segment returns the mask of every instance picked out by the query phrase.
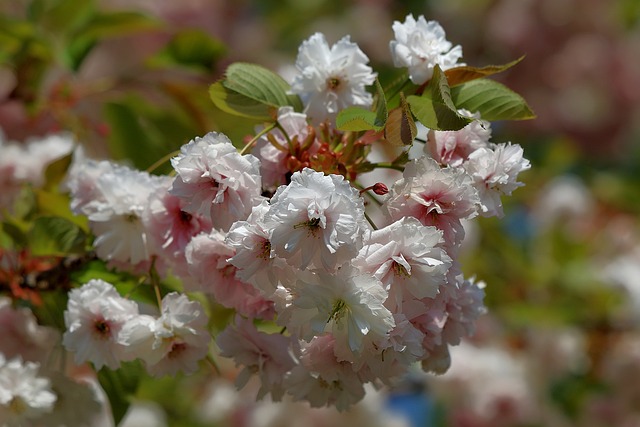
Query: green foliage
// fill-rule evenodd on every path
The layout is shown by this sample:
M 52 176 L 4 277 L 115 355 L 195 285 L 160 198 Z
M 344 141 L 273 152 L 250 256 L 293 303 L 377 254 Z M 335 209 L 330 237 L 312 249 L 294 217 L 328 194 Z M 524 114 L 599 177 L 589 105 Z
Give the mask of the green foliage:
M 169 104 L 163 106 L 153 105 L 141 98 L 134 95 L 120 101 L 116 101 L 105 104 L 103 112 L 111 131 L 108 140 L 110 149 L 114 158 L 131 160 L 134 166 L 142 170 L 146 169 L 159 159 L 171 152 L 178 150 L 180 146 L 193 138 L 193 130 L 197 125 L 192 122 L 193 118 L 186 115 L 180 110 Z M 168 165 L 166 169 L 162 169 L 158 172 L 169 172 Z
M 455 87 L 451 89 L 451 98 L 453 102 L 458 108 L 462 108 L 472 112 L 479 112 L 482 119 L 490 121 L 507 120 L 525 120 L 535 118 L 535 115 L 524 99 L 519 95 L 498 82 L 487 79 L 476 79 Z
M 150 60 L 150 65 L 168 68 L 178 66 L 182 66 L 201 71 L 207 71 L 212 69 L 219 59 L 221 59 L 226 52 L 224 44 L 220 41 L 212 37 L 202 30 L 196 29 L 186 29 L 178 32 L 173 37 L 161 51 Z
M 421 96 L 411 95 L 407 99 L 413 113 L 420 122 L 430 129 L 437 130 L 457 130 L 461 129 L 468 124 L 471 120 L 460 115 L 456 110 L 462 106 L 456 104 L 452 99 L 451 92 L 446 76 L 438 65 L 435 65 L 433 75 Z
M 138 32 L 156 29 L 160 28 L 160 23 L 148 16 L 139 13 L 131 12 L 113 12 L 109 13 L 93 13 L 89 18 L 84 21 L 82 26 L 70 33 L 69 42 L 67 43 L 63 52 L 63 58 L 67 66 L 72 70 L 77 71 L 91 51 L 101 40 L 112 37 L 119 37 Z
M 222 110 L 228 113 L 254 119 L 271 121 L 275 119 L 279 106 L 293 106 L 296 111 L 302 111 L 302 105 L 298 96 L 286 94 L 290 87 L 287 82 L 278 75 L 267 69 L 258 65 L 246 63 L 233 63 L 227 69 L 224 78 L 210 87 L 209 93 L 214 104 Z
M 391 111 L 385 129 L 385 137 L 388 142 L 395 146 L 408 146 L 412 144 L 417 134 L 417 127 L 414 121 L 407 102 L 402 95 L 401 98 L 401 105 Z
M 375 111 L 372 111 L 359 107 L 352 106 L 344 109 L 339 112 L 336 118 L 336 128 L 343 131 L 361 131 L 372 130 L 379 131 L 383 129 L 388 117 L 388 110 L 384 92 L 378 80 L 375 83 L 376 90 Z
M 462 66 L 449 69 L 444 72 L 450 87 L 452 88 L 470 81 L 489 76 L 502 72 L 516 65 L 524 59 L 524 56 L 521 57 L 504 65 L 491 65 L 483 67 Z
M 124 362 L 118 370 L 113 371 L 105 367 L 100 370 L 97 375 L 101 385 L 109 399 L 114 420 L 116 425 L 120 422 L 126 413 L 137 390 L 141 379 L 146 374 L 142 362 L 138 361 L 132 362 Z
M 70 221 L 60 217 L 39 217 L 34 221 L 32 226 L 28 233 L 28 243 L 32 254 L 36 256 L 53 255 L 62 256 L 72 253 L 83 253 L 86 240 L 86 236 L 83 230 L 78 226 Z

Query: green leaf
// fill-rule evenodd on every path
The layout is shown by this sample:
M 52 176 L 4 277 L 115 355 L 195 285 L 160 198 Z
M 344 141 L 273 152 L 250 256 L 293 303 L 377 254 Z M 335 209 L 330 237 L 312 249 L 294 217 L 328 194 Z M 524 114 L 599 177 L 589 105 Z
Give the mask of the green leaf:
M 351 106 L 340 111 L 336 118 L 336 129 L 343 131 L 353 131 L 378 130 L 382 129 L 382 126 L 376 126 L 376 113 L 361 107 Z
M 392 110 L 389 115 L 385 129 L 385 137 L 393 146 L 407 146 L 412 144 L 417 134 L 417 129 L 408 105 L 403 95 L 401 95 L 400 101 L 400 106 Z
M 221 81 L 212 84 L 209 88 L 209 94 L 211 99 L 216 107 L 225 112 L 234 115 L 242 117 L 265 121 L 272 121 L 277 113 L 275 107 L 260 102 L 231 90 L 224 87 Z
M 95 1 L 91 0 L 59 0 L 51 2 L 43 2 L 35 9 L 31 11 L 31 15 L 37 24 L 56 34 L 70 34 L 87 23 L 95 12 Z
M 163 50 L 150 60 L 150 65 L 155 66 L 164 66 L 169 67 L 177 65 L 189 67 L 206 71 L 211 70 L 217 61 L 224 55 L 226 50 L 224 44 L 220 41 L 212 37 L 207 33 L 198 29 L 187 29 L 179 32 L 170 40 Z
M 456 87 L 451 90 L 451 96 L 455 104 L 458 108 L 465 109 L 473 113 L 479 112 L 482 119 L 490 121 L 503 120 L 523 120 L 535 118 L 535 115 L 524 99 L 518 94 L 512 91 L 503 85 L 495 81 L 487 79 L 477 79 Z
M 41 189 L 34 189 L 37 205 L 37 210 L 40 215 L 47 216 L 54 216 L 66 219 L 72 222 L 81 228 L 84 232 L 89 232 L 88 219 L 85 215 L 76 215 L 71 211 L 69 195 L 54 191 L 48 191 Z
M 58 217 L 39 217 L 34 222 L 27 235 L 32 254 L 37 256 L 52 255 L 60 256 L 72 253 L 79 253 L 84 251 L 84 247 L 86 240 L 86 235 L 79 226 L 68 220 Z
M 434 130 L 458 130 L 470 123 L 471 119 L 461 116 L 457 111 L 456 105 L 453 101 L 447 79 L 440 67 L 436 65 L 432 76 L 422 96 L 411 95 L 407 99 L 413 113 L 420 122 L 427 127 Z
M 160 29 L 162 26 L 161 22 L 145 14 L 135 12 L 124 11 L 120 12 L 100 13 L 94 15 L 92 19 L 86 23 L 78 35 L 85 37 L 92 37 L 97 39 L 101 39 L 109 37 L 120 36 L 146 31 Z
M 72 70 L 77 71 L 90 51 L 100 40 L 111 37 L 122 36 L 133 33 L 157 29 L 161 27 L 160 22 L 146 15 L 134 12 L 113 12 L 111 13 L 96 13 L 82 27 L 77 29 L 68 40 L 67 45 L 64 51 L 64 58 L 67 64 Z
M 72 153 L 65 156 L 54 161 L 47 166 L 45 172 L 45 183 L 43 187 L 46 190 L 53 191 L 57 190 L 60 184 L 64 179 L 73 157 Z
M 144 374 L 144 370 L 140 361 L 122 363 L 119 369 L 114 371 L 104 368 L 99 371 L 97 375 L 100 384 L 108 396 L 115 424 L 118 425 L 126 413 L 131 403 L 131 398 L 135 395 L 141 379 Z
M 387 106 L 383 90 L 377 78 L 375 83 L 376 91 L 375 111 L 367 110 L 361 107 L 354 106 L 348 107 L 340 111 L 336 118 L 336 129 L 344 131 L 362 131 L 371 130 L 380 131 L 385 126 L 388 116 Z
M 263 67 L 255 64 L 241 63 L 233 63 L 227 69 L 224 78 L 210 87 L 210 97 L 216 106 L 226 112 L 246 117 L 263 120 L 273 120 L 278 108 L 282 106 L 292 106 L 297 111 L 302 111 L 302 104 L 298 96 L 286 94 L 290 87 L 287 82 L 278 75 Z
M 104 107 L 103 114 L 109 124 L 110 130 L 108 141 L 112 156 L 116 159 L 126 159 L 132 161 L 136 168 L 143 170 L 152 165 L 156 160 L 177 149 L 193 137 L 194 124 L 191 122 L 192 118 L 179 108 L 172 108 L 172 105 L 154 106 L 144 99 L 136 96 L 131 96 L 118 102 L 107 103 Z
M 467 82 L 499 73 L 504 71 L 514 66 L 523 60 L 524 56 L 521 57 L 504 65 L 491 65 L 479 68 L 478 67 L 466 66 L 457 67 L 449 69 L 444 72 L 450 87 L 452 88 Z

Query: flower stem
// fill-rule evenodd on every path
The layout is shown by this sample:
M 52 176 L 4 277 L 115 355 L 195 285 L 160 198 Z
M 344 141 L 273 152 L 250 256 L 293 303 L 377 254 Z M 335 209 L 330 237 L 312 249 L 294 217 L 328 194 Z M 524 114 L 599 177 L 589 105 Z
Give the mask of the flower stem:
M 180 152 L 181 151 L 177 150 L 169 153 L 158 160 L 146 169 L 146 172 L 151 173 L 173 157 L 180 153 Z
M 206 357 L 206 359 L 213 368 L 220 377 L 221 373 L 220 369 L 217 363 L 211 354 L 208 353 Z
M 405 169 L 402 166 L 398 165 L 388 162 L 382 162 L 378 163 L 374 163 L 372 164 L 374 168 L 378 168 L 391 169 L 396 170 L 401 172 Z
M 275 122 L 267 126 L 257 134 L 244 146 L 240 152 L 241 156 L 247 153 L 259 138 L 268 133 L 279 125 Z
M 369 215 L 365 212 L 364 215 L 367 220 L 371 226 L 374 230 L 378 230 L 378 228 L 374 222 Z

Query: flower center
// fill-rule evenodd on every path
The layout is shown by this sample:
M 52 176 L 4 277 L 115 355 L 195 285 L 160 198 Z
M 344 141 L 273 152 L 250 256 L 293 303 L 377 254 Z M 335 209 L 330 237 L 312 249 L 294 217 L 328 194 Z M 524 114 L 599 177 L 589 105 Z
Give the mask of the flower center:
M 313 235 L 315 237 L 318 229 L 321 227 L 321 220 L 318 216 L 318 218 L 313 218 L 306 221 L 304 221 L 293 226 L 294 229 L 305 228 L 309 229 L 309 234 Z
M 170 359 L 177 358 L 182 353 L 186 350 L 187 346 L 184 342 L 173 342 L 171 348 L 167 356 Z
M 179 214 L 179 218 L 180 222 L 186 224 L 190 223 L 192 219 L 192 215 L 189 213 L 182 210 L 180 210 Z
M 261 245 L 258 254 L 258 258 L 260 258 L 266 261 L 270 259 L 271 248 L 271 244 L 269 240 L 265 240 Z
M 411 275 L 404 266 L 399 263 L 394 261 L 393 265 L 393 269 L 395 276 L 403 278 L 407 278 L 411 276 Z
M 345 311 L 346 311 L 347 305 L 345 301 L 341 299 L 337 299 L 339 300 L 334 301 L 331 311 L 327 320 L 327 323 L 333 319 L 333 320 L 337 321 L 343 316 Z
M 110 324 L 103 319 L 99 319 L 101 320 L 96 320 L 94 324 L 94 328 L 97 333 L 100 337 L 105 339 L 109 337 L 110 335 Z
M 27 411 L 29 407 L 22 397 L 18 396 L 16 396 L 12 398 L 12 399 L 9 403 L 8 407 L 10 412 L 17 415 L 20 415 Z
M 326 82 L 327 84 L 327 88 L 332 91 L 336 91 L 340 88 L 342 81 L 337 77 L 329 77 Z

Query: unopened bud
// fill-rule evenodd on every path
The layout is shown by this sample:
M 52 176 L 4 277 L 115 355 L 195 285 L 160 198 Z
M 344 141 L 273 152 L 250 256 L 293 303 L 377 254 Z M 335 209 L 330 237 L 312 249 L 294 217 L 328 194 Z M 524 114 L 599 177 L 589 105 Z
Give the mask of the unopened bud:
M 372 188 L 373 192 L 378 195 L 385 195 L 389 192 L 388 188 L 385 184 L 381 183 L 377 183 L 372 186 Z

